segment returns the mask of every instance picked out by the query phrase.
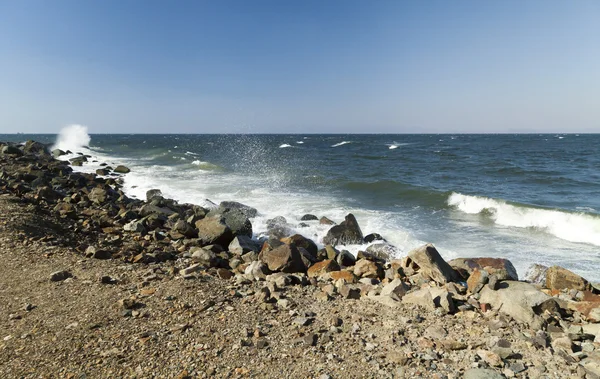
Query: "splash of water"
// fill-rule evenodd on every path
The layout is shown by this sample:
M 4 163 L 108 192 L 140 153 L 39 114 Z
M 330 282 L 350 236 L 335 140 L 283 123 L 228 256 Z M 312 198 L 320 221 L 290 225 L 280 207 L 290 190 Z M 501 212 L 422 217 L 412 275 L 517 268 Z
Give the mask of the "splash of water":
M 87 126 L 75 124 L 62 128 L 52 149 L 60 149 L 64 151 L 69 150 L 75 152 L 83 147 L 87 147 L 91 141 L 91 137 L 89 135 Z

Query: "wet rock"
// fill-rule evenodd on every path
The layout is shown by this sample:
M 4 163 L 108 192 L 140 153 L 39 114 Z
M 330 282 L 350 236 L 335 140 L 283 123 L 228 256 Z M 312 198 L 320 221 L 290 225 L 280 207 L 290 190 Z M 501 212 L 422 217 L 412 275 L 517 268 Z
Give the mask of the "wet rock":
M 407 257 L 405 258 L 403 268 L 405 272 L 408 270 L 419 273 L 423 277 L 434 281 L 440 284 L 445 284 L 456 280 L 457 276 L 454 270 L 440 255 L 433 245 L 429 244 L 426 244 L 409 252 Z
M 73 276 L 69 271 L 65 270 L 61 271 L 53 272 L 50 276 L 50 281 L 56 282 L 60 281 L 63 281 Z
M 546 273 L 546 287 L 550 289 L 560 290 L 563 289 L 573 289 L 583 291 L 592 289 L 588 281 L 582 277 L 566 269 L 559 266 L 551 266 Z
M 107 198 L 107 192 L 104 188 L 96 187 L 88 194 L 88 198 L 93 202 L 97 204 L 101 204 L 105 202 Z
M 301 254 L 295 245 L 292 244 L 288 245 L 284 245 L 269 251 L 265 251 L 261 252 L 260 257 L 261 261 L 265 263 L 271 271 L 279 271 L 291 273 L 296 272 L 306 272 L 306 267 L 302 259 Z
M 306 214 L 301 217 L 301 221 L 305 221 L 318 220 L 318 217 L 314 215 L 310 214 Z
M 341 267 L 345 267 L 354 266 L 356 262 L 356 259 L 352 254 L 345 250 L 344 250 L 335 256 L 336 263 L 337 262 Z
M 363 237 L 362 232 L 354 215 L 348 214 L 343 222 L 331 228 L 323 239 L 323 244 L 330 244 L 334 246 L 339 244 L 343 245 L 354 244 L 361 244 L 363 241 Z
M 366 252 L 370 254 L 379 260 L 388 261 L 393 257 L 397 256 L 400 252 L 396 247 L 390 244 L 384 243 L 378 243 L 370 245 L 367 249 Z
M 457 271 L 462 273 L 465 278 L 472 274 L 475 269 L 480 270 L 485 270 L 490 275 L 496 275 L 499 280 L 511 280 L 518 281 L 518 274 L 512 263 L 508 259 L 496 258 L 489 258 L 485 257 L 483 258 L 459 258 L 449 261 L 448 264 Z
M 310 267 L 308 269 L 307 273 L 308 277 L 319 277 L 324 274 L 333 271 L 339 271 L 340 268 L 336 261 L 330 260 L 325 260 L 316 263 Z
M 148 202 L 152 201 L 155 197 L 162 197 L 162 191 L 159 189 L 151 189 L 146 192 L 146 201 Z
M 335 225 L 335 222 L 331 220 L 324 216 L 319 219 L 319 223 L 323 225 Z
M 1 150 L 2 154 L 7 155 L 21 156 L 23 155 L 23 151 L 22 151 L 17 147 L 13 145 L 4 145 Z
M 248 218 L 252 218 L 257 216 L 258 212 L 255 208 L 238 202 L 232 201 L 224 201 L 219 204 L 219 213 L 227 213 L 227 210 L 231 210 L 234 209 L 239 211 Z
M 55 149 L 51 151 L 54 158 L 57 158 L 61 156 L 66 154 L 65 151 L 64 151 L 60 149 Z
M 125 174 L 130 172 L 131 170 L 127 167 L 122 165 L 118 165 L 113 171 L 116 173 L 118 173 Z
M 371 233 L 364 237 L 364 239 L 363 239 L 365 243 L 370 243 L 374 241 L 380 240 L 384 241 L 384 239 L 380 234 L 376 233 Z

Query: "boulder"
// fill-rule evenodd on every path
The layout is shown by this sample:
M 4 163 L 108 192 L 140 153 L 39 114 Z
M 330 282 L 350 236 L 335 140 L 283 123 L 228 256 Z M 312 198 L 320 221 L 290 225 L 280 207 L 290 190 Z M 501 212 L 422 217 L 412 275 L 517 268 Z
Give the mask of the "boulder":
M 356 258 L 349 252 L 347 250 L 344 250 L 335 256 L 336 263 L 337 262 L 340 266 L 345 267 L 354 266 L 356 262 Z
M 389 283 L 385 285 L 381 291 L 380 296 L 389 296 L 396 300 L 401 300 L 404 295 L 410 290 L 410 286 L 399 279 L 394 279 Z
M 336 261 L 332 260 L 325 260 L 316 263 L 308 268 L 307 275 L 309 277 L 319 277 L 324 274 L 333 271 L 339 271 L 340 268 Z
M 484 270 L 490 275 L 495 275 L 500 280 L 512 280 L 516 281 L 519 280 L 517 272 L 512 263 L 508 259 L 498 258 L 460 258 L 454 259 L 448 262 L 450 266 L 459 272 L 466 273 L 465 280 L 475 269 Z
M 194 228 L 189 224 L 185 221 L 180 219 L 172 226 L 171 230 L 178 233 L 188 238 L 195 238 L 199 235 L 198 234 L 195 228 Z
M 79 156 L 69 160 L 72 166 L 82 166 L 84 162 L 87 162 L 87 158 L 84 156 Z
M 363 237 L 362 232 L 354 215 L 348 214 L 343 222 L 338 225 L 333 226 L 327 233 L 327 234 L 323 239 L 324 244 L 338 245 L 359 244 L 363 243 Z
M 381 260 L 385 261 L 389 261 L 393 257 L 399 255 L 400 251 L 394 246 L 390 244 L 386 243 L 376 243 L 369 246 L 366 250 L 366 252 Z
M 587 280 L 571 271 L 559 266 L 551 266 L 546 273 L 546 288 L 556 290 L 567 289 L 571 289 L 583 291 L 592 289 L 591 286 Z
M 305 221 L 318 220 L 318 217 L 314 215 L 310 214 L 306 214 L 301 217 L 301 221 Z
M 323 225 L 335 225 L 336 223 L 328 218 L 324 216 L 319 219 L 319 223 Z
M 54 158 L 57 158 L 61 156 L 66 154 L 63 150 L 59 149 L 55 149 L 51 151 Z
M 312 240 L 305 237 L 299 234 L 295 234 L 289 237 L 283 238 L 280 241 L 286 244 L 294 243 L 297 247 L 301 247 L 305 249 L 310 255 L 312 257 L 316 259 L 317 258 L 318 248 L 316 244 Z
M 197 247 L 193 247 L 190 251 L 192 259 L 193 261 L 202 265 L 206 267 L 216 267 L 218 264 L 218 259 L 216 254 L 212 250 Z
M 222 217 L 217 216 L 213 217 L 207 217 L 196 222 L 195 226 L 198 230 L 198 237 L 202 242 L 203 245 L 216 244 L 227 246 L 230 244 L 234 237 L 233 233 Z
M 488 281 L 489 279 L 489 275 L 487 271 L 482 269 L 475 269 L 470 275 L 467 281 L 467 286 L 469 291 L 474 294 L 479 292 Z
M 101 204 L 105 202 L 108 196 L 107 191 L 104 189 L 100 187 L 96 187 L 92 189 L 88 195 L 89 200 L 97 204 Z
M 356 283 L 357 279 L 353 272 L 345 270 L 340 270 L 342 271 L 332 271 L 327 274 L 334 282 L 339 280 L 343 280 L 347 283 Z
M 480 292 L 479 302 L 490 304 L 493 309 L 510 316 L 519 322 L 531 324 L 539 318 L 534 311 L 534 307 L 538 307 L 543 303 L 552 298 L 540 291 L 533 285 L 528 283 L 515 281 L 504 281 L 499 283 L 495 291 L 485 286 Z
M 260 249 L 260 244 L 249 237 L 245 235 L 240 235 L 235 237 L 229 245 L 228 250 L 233 254 L 238 255 L 242 255 L 247 253 L 251 251 L 258 252 Z
M 383 269 L 379 263 L 365 259 L 359 259 L 354 266 L 353 274 L 360 278 L 362 277 L 373 278 L 382 278 L 384 273 Z
M 215 215 L 219 215 L 223 219 L 225 223 L 230 229 L 234 236 L 244 235 L 252 238 L 252 231 L 253 231 L 251 222 L 250 222 L 246 211 L 241 209 L 235 208 L 231 208 L 223 209 L 219 208 L 218 210 L 210 211 L 207 216 L 208 217 Z
M 162 191 L 159 189 L 151 189 L 146 192 L 146 201 L 148 202 L 152 201 L 153 198 L 158 197 L 162 197 Z
M 23 156 L 23 151 L 17 147 L 13 145 L 4 145 L 1 150 L 2 154 L 7 155 Z
M 245 268 L 244 274 L 248 277 L 253 280 L 265 280 L 266 278 L 271 272 L 267 266 L 267 265 L 260 261 L 253 261 Z
M 23 152 L 30 154 L 45 155 L 49 155 L 49 153 L 47 147 L 43 144 L 39 142 L 31 140 L 28 140 L 25 144 L 23 148 Z
M 425 287 L 415 291 L 409 292 L 402 297 L 402 302 L 408 304 L 414 304 L 432 310 L 439 307 L 443 309 L 448 313 L 453 313 L 456 309 L 451 294 L 446 289 L 439 287 Z
M 366 243 L 370 243 L 374 241 L 379 240 L 385 241 L 383 237 L 379 234 L 377 233 L 371 233 L 364 237 L 364 242 Z
M 127 167 L 122 165 L 118 165 L 113 171 L 116 173 L 118 173 L 125 174 L 130 172 L 131 170 Z
M 143 221 L 139 220 L 132 220 L 132 221 L 124 225 L 123 228 L 126 231 L 131 232 L 135 232 L 144 233 L 146 230 Z
M 258 212 L 255 208 L 249 206 L 238 202 L 232 201 L 224 201 L 219 204 L 219 210 L 223 213 L 229 209 L 234 209 L 238 210 L 248 218 L 252 218 L 257 216 Z
M 417 272 L 426 279 L 435 281 L 439 284 L 444 284 L 457 280 L 457 275 L 453 268 L 441 257 L 439 253 L 432 244 L 426 244 L 409 252 L 404 261 L 403 268 L 405 272 L 409 269 Z
M 306 267 L 302 259 L 301 254 L 296 246 L 292 244 L 288 245 L 285 244 L 272 250 L 264 251 L 260 253 L 259 257 L 262 262 L 266 264 L 270 271 L 278 271 L 290 273 L 297 272 L 306 272 Z

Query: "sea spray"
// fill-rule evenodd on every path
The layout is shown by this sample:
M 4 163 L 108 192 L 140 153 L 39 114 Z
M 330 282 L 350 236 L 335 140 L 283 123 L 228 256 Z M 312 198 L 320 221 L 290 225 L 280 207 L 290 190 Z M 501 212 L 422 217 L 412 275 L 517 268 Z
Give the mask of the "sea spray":
M 62 128 L 57 137 L 57 139 L 52 149 L 60 149 L 64 151 L 69 150 L 73 152 L 89 145 L 91 138 L 88 133 L 88 128 L 86 126 L 74 124 Z

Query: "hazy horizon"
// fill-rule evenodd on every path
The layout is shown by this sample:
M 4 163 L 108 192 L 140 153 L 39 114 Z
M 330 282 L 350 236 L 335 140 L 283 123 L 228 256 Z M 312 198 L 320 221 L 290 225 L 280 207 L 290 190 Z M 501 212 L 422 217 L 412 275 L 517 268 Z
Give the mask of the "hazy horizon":
M 549 1 L 462 2 L 333 1 L 183 1 L 171 4 L 160 1 L 94 2 L 33 0 L 0 3 L 0 72 L 3 76 L 0 92 L 0 133 L 56 133 L 69 124 L 85 124 L 91 134 L 132 133 L 167 134 L 429 134 L 600 133 L 600 2 L 589 0 L 575 2 Z

